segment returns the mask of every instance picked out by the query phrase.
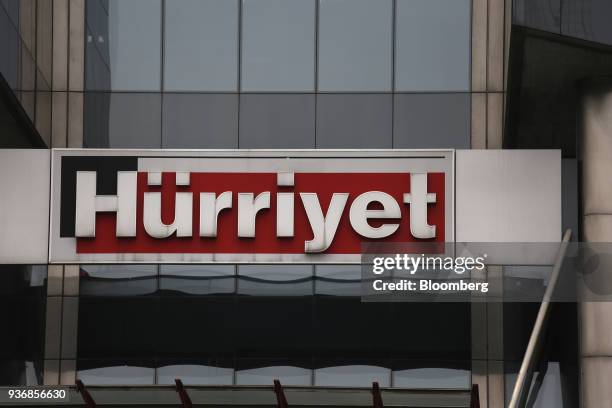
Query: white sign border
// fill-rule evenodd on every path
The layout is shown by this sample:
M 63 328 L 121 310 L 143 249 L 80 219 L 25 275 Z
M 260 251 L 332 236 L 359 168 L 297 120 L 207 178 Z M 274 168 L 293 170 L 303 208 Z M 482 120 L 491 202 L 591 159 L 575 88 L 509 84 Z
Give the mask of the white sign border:
M 348 172 L 352 169 L 356 172 L 379 172 L 415 171 L 414 167 L 403 171 L 402 166 L 384 164 L 377 159 L 391 159 L 395 162 L 407 160 L 421 159 L 426 160 L 416 171 L 443 172 L 447 175 L 445 179 L 445 220 L 446 242 L 454 242 L 455 233 L 455 149 L 449 149 L 295 149 L 208 149 L 202 150 L 186 149 L 75 149 L 53 148 L 52 152 L 51 167 L 51 194 L 49 240 L 49 264 L 212 264 L 336 264 L 340 263 L 357 264 L 361 262 L 361 254 L 225 254 L 191 253 L 160 253 L 79 254 L 75 252 L 76 238 L 63 238 L 54 235 L 59 226 L 61 175 L 61 156 L 139 156 L 139 172 L 141 160 L 147 160 L 146 167 L 152 166 L 150 170 L 173 171 L 172 167 L 156 168 L 159 161 L 168 158 L 200 159 L 205 158 L 213 159 L 217 170 L 222 162 L 228 159 L 233 163 L 231 169 L 236 172 L 256 171 L 244 160 L 240 162 L 241 166 L 236 167 L 236 158 L 253 159 L 265 159 L 262 167 L 259 163 L 257 171 L 279 172 L 284 171 L 302 171 L 317 172 L 312 167 L 298 165 L 306 159 L 324 160 L 325 166 L 318 168 L 322 172 L 337 171 Z M 355 165 L 355 159 L 375 161 L 366 168 Z M 332 161 L 342 160 L 346 162 L 344 166 L 330 165 Z M 277 163 L 282 163 L 283 167 L 279 168 Z M 431 160 L 437 160 L 433 166 Z M 148 160 L 155 157 L 156 161 Z M 180 166 L 185 171 L 190 170 Z

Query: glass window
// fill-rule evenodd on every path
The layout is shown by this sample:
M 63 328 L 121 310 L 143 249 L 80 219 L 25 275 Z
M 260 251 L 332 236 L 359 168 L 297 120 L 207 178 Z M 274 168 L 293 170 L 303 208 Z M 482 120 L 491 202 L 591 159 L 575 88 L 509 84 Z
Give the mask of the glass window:
M 231 368 L 220 367 L 205 365 L 188 365 L 182 364 L 180 365 L 170 365 L 161 367 L 157 369 L 157 384 L 170 385 L 175 385 L 175 379 L 180 378 L 184 385 L 233 385 L 234 370 Z
M 469 369 L 461 370 L 463 369 L 436 367 L 422 367 L 420 368 L 414 368 L 399 370 L 394 370 L 392 373 L 394 387 L 401 388 L 424 389 L 469 389 L 471 385 L 471 374 Z
M 397 91 L 468 91 L 470 86 L 471 0 L 397 0 L 395 50 L 395 86 Z
M 110 66 L 110 60 L 108 39 L 109 27 L 109 17 L 107 5 L 100 0 L 88 0 L 86 10 L 86 49 L 85 53 L 86 63 L 85 72 L 87 88 L 95 90 L 109 90 L 111 86 L 110 79 L 111 75 Z
M 392 148 L 392 94 L 318 94 L 317 99 L 317 148 Z
M 534 373 L 535 378 L 534 383 L 539 384 L 530 391 L 530 398 L 532 406 L 536 408 L 551 407 L 562 407 L 579 406 L 577 393 L 568 393 L 566 384 L 570 383 L 574 384 L 578 384 L 578 379 L 575 379 L 573 372 L 579 371 L 575 370 L 570 374 L 560 369 L 564 362 L 547 361 L 541 364 L 542 368 L 538 368 Z M 514 368 L 517 371 L 508 373 L 507 366 L 511 366 L 512 362 L 504 362 L 506 374 L 505 375 L 505 392 L 506 406 L 510 406 L 510 401 L 517 378 L 517 372 L 519 367 Z
M 243 0 L 242 21 L 242 35 L 241 86 L 243 91 L 314 91 L 315 29 L 315 0 Z
M 110 366 L 86 369 L 78 369 L 76 377 L 82 381 L 87 385 L 153 385 L 155 382 L 155 369 L 148 367 L 142 367 L 127 365 L 120 365 L 116 366 Z M 109 360 L 108 364 L 113 364 Z
M 179 94 L 163 94 L 163 117 L 162 148 L 238 148 L 238 94 L 203 94 L 181 93 Z
M 319 45 L 318 88 L 322 91 L 391 91 L 392 29 L 392 0 L 320 0 L 319 16 Z
M 166 0 L 165 17 L 164 88 L 171 91 L 237 91 L 238 29 L 238 0 Z
M 3 386 L 12 385 L 37 385 L 42 384 L 43 376 L 43 358 L 45 347 L 45 324 L 47 313 L 59 314 L 59 308 L 53 307 L 51 300 L 47 305 L 47 287 L 45 283 L 47 276 L 47 265 L 0 265 L 0 320 L 3 326 L 0 338 L 0 382 Z
M 290 360 L 310 358 L 315 340 L 313 326 L 313 296 L 301 296 L 292 289 L 290 281 L 283 282 L 277 281 L 279 287 L 275 292 L 259 290 L 256 296 L 254 291 L 242 293 L 254 296 L 234 296 L 234 313 L 231 321 L 228 317 L 222 318 L 232 330 L 224 330 L 228 332 L 226 342 L 232 342 L 238 360 L 260 358 L 262 362 L 248 364 L 242 360 L 237 369 L 256 368 L 270 366 L 295 366 L 304 367 L 303 362 L 291 361 L 277 362 L 271 363 L 270 356 L 285 357 Z M 211 335 L 206 327 L 207 335 Z
M 221 295 L 208 295 L 188 296 L 180 295 L 161 296 L 159 312 L 152 316 L 155 320 L 156 334 L 158 343 L 157 354 L 159 358 L 172 359 L 180 358 L 203 359 L 208 359 L 212 356 L 230 355 L 234 351 L 236 342 L 243 340 L 235 331 L 237 315 L 235 313 L 235 300 L 233 296 Z M 205 365 L 215 365 L 209 363 Z
M 579 194 L 579 186 L 578 159 L 562 159 L 562 230 L 565 231 L 569 228 L 573 231 L 572 241 L 577 241 L 576 235 L 579 230 L 580 219 L 579 212 L 580 205 L 578 200 Z
M 77 354 L 79 358 L 90 359 L 141 358 L 145 359 L 154 358 L 159 348 L 161 326 L 159 297 L 153 296 L 97 297 L 81 296 L 78 301 L 78 341 Z M 175 340 L 177 331 L 173 333 Z
M 240 265 L 238 268 L 238 284 L 237 293 L 241 294 L 256 295 L 262 296 L 267 295 L 299 296 L 302 295 L 312 295 L 313 291 L 313 267 L 310 265 Z
M 470 148 L 470 94 L 395 94 L 394 115 L 394 148 Z
M 39 79 L 46 83 L 49 90 L 52 77 L 53 39 L 53 2 L 36 2 L 36 25 L 37 29 L 36 32 L 37 36 L 36 55 L 37 66 L 39 70 Z M 40 83 L 36 85 L 40 89 Z
M 0 0 L 0 5 L 4 8 L 12 23 L 15 27 L 19 27 L 20 0 Z
M 240 121 L 239 148 L 314 148 L 315 111 L 314 113 L 315 96 L 311 94 L 290 95 L 272 94 L 241 94 L 240 99 Z
M 291 386 L 311 386 L 312 370 L 304 368 L 291 366 L 269 366 L 267 367 L 246 369 L 236 371 L 236 385 L 272 385 L 274 380 L 277 379 L 284 385 Z
M 204 294 L 233 293 L 235 290 L 235 266 L 231 265 L 184 265 L 160 265 L 160 289 L 166 291 L 173 293 Z
M 17 30 L 11 21 L 3 8 L 0 8 L 0 52 L 2 56 L 0 59 L 0 72 L 7 82 L 10 88 L 14 90 L 18 89 L 19 69 L 20 71 L 19 59 L 21 43 Z
M 81 265 L 80 270 L 80 294 L 84 296 L 118 296 L 141 295 L 153 293 L 157 290 L 157 265 L 143 265 Z
M 391 372 L 388 368 L 370 365 L 347 365 L 345 366 L 334 366 L 316 369 L 314 374 L 315 382 L 314 386 L 367 387 L 371 387 L 374 381 L 378 382 L 381 387 L 390 387 Z
M 108 0 L 107 8 L 96 5 L 96 0 L 89 0 L 87 6 L 88 10 L 87 17 L 92 43 L 95 43 L 101 56 L 98 60 L 87 59 L 88 64 L 104 62 L 104 56 L 108 51 L 109 59 L 109 64 L 104 68 L 110 71 L 110 90 L 132 90 L 136 91 L 160 89 L 161 43 L 161 0 Z M 92 81 L 87 78 L 86 87 L 91 90 L 106 90 L 103 83 Z M 95 18 L 95 22 L 89 23 L 90 19 L 94 19 L 92 12 L 100 13 Z M 88 40 L 88 53 L 93 52 Z M 87 71 L 92 72 L 88 67 Z
M 107 93 L 91 92 L 85 94 L 84 135 L 83 146 L 89 148 L 161 148 L 161 95 L 152 93 Z
M 513 23 L 520 25 L 553 32 L 560 33 L 561 13 L 561 0 L 513 0 Z
M 591 0 L 587 1 L 581 0 L 567 0 L 563 2 L 561 21 L 562 23 L 562 34 L 602 43 L 608 44 L 612 44 L 612 25 L 609 23 L 612 16 L 612 3 L 608 0 Z
M 361 265 L 317 265 L 315 268 L 315 294 L 342 296 L 361 296 Z

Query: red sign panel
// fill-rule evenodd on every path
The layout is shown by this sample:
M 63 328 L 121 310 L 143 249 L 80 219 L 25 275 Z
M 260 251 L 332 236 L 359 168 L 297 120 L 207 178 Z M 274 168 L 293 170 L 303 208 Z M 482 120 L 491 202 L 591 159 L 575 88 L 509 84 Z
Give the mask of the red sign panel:
M 80 254 L 143 253 L 262 254 L 305 254 L 305 242 L 313 240 L 315 233 L 311 220 L 308 215 L 301 193 L 315 193 L 323 215 L 327 214 L 333 194 L 348 193 L 348 198 L 343 207 L 331 244 L 323 252 L 331 254 L 360 254 L 362 241 L 386 242 L 445 241 L 445 174 L 441 172 L 430 172 L 426 174 L 427 194 L 436 196 L 426 203 L 426 224 L 435 226 L 435 237 L 424 239 L 415 237 L 411 230 L 411 202 L 405 195 L 411 193 L 411 175 L 407 173 L 294 173 L 292 186 L 278 186 L 278 173 L 234 173 L 190 172 L 188 185 L 176 186 L 176 173 L 163 172 L 161 186 L 148 183 L 149 173 L 140 171 L 136 175 L 136 221 L 135 236 L 117 236 L 117 212 L 98 209 L 95 216 L 95 237 L 76 237 L 76 252 Z M 398 224 L 397 228 L 389 235 L 382 238 L 369 238 L 359 234 L 351 221 L 349 214 L 356 198 L 367 192 L 382 192 L 392 197 L 401 211 L 401 217 L 380 219 L 368 216 L 367 223 L 374 229 L 384 224 Z M 179 237 L 175 234 L 162 238 L 156 238 L 150 235 L 145 227 L 144 201 L 146 193 L 161 192 L 161 223 L 171 225 L 175 220 L 176 193 L 192 193 L 191 219 L 192 225 L 190 236 Z M 216 236 L 200 236 L 200 193 L 216 193 L 217 196 L 225 192 L 231 192 L 231 208 L 222 209 L 218 214 Z M 238 193 L 252 193 L 256 195 L 269 191 L 269 206 L 255 213 L 255 237 L 241 237 L 238 233 L 239 216 Z M 293 193 L 293 236 L 277 236 L 278 215 L 278 193 Z M 367 210 L 382 210 L 385 203 L 373 201 L 367 204 Z M 183 217 L 190 214 L 176 214 Z

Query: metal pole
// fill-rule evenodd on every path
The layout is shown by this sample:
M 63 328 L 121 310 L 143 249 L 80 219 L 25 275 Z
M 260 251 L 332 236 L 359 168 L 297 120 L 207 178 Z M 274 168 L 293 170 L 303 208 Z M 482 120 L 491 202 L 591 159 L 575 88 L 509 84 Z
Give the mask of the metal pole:
M 186 408 L 192 408 L 193 405 L 191 400 L 187 392 L 184 387 L 183 382 L 179 379 L 175 379 L 175 389 L 178 394 L 181 401 L 183 407 Z
M 96 408 L 97 405 L 84 384 L 80 379 L 77 379 L 75 383 L 77 388 L 77 391 L 81 394 L 87 408 Z
M 378 382 L 373 382 L 372 387 L 373 404 L 373 408 L 384 408 L 384 406 Z
M 288 404 L 281 384 L 279 380 L 275 378 L 273 382 L 274 386 L 274 391 L 276 395 L 277 401 L 277 407 L 280 408 L 288 408 Z
M 546 321 L 551 299 L 555 288 L 568 244 L 571 237 L 571 231 L 569 228 L 565 233 L 555 260 L 548 287 L 546 289 L 527 347 L 514 387 L 508 408 L 520 408 L 519 404 L 524 401 L 531 384 L 525 384 L 526 379 L 533 366 L 533 360 L 536 348 L 538 344 L 545 321 Z

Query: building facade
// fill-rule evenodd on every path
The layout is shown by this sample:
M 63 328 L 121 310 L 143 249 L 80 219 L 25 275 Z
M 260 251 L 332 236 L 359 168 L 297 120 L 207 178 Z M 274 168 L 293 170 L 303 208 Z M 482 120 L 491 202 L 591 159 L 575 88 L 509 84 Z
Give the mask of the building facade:
M 378 149 L 396 151 L 418 149 L 482 150 L 519 149 L 555 149 L 560 156 L 559 229 L 552 232 L 560 241 L 563 230 L 572 229 L 574 241 L 608 241 L 612 230 L 606 177 L 611 155 L 608 99 L 612 69 L 612 7 L 604 0 L 0 0 L 0 63 L 2 107 L 0 145 L 6 149 L 136 149 L 141 153 L 154 149 L 194 151 L 201 149 L 313 149 L 351 149 L 366 157 Z M 437 389 L 466 392 L 478 384 L 481 407 L 507 406 L 540 303 L 362 303 L 359 295 L 360 268 L 349 264 L 176 263 L 34 263 L 2 261 L 0 268 L 0 312 L 8 334 L 0 342 L 0 385 L 73 385 L 78 378 L 90 386 L 169 385 L 181 377 L 186 385 L 269 386 L 275 378 L 289 386 L 368 388 L 375 379 L 381 387 L 400 390 Z M 531 403 L 541 407 L 605 407 L 611 392 L 601 381 L 610 370 L 608 331 L 612 312 L 607 303 L 567 303 L 553 305 Z M 491 266 L 487 276 L 506 276 L 507 266 Z M 491 186 L 483 186 L 482 196 L 497 191 Z M 515 240 L 534 241 L 533 236 L 515 236 Z M 411 315 L 410 325 L 394 324 Z

